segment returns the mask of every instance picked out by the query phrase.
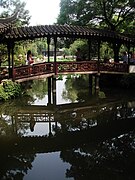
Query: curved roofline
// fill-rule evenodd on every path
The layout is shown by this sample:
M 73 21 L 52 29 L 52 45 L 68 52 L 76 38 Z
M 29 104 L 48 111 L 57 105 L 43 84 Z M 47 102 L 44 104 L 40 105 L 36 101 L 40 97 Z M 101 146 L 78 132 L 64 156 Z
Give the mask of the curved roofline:
M 2 24 L 11 23 L 17 19 L 18 12 L 16 11 L 12 16 L 5 18 L 0 18 L 0 23 Z
M 3 36 L 3 42 L 6 41 L 10 40 L 15 41 L 27 40 L 46 37 L 51 37 L 49 38 L 55 37 L 59 37 L 76 38 L 95 39 L 99 39 L 103 41 L 109 41 L 116 40 L 120 42 L 126 43 L 130 43 L 135 44 L 135 39 L 125 35 L 126 34 L 119 33 L 112 31 L 101 29 L 90 28 L 86 26 L 82 26 L 64 25 L 59 25 L 55 24 L 57 25 L 47 25 L 31 26 L 13 27 L 12 26 L 11 30 Z

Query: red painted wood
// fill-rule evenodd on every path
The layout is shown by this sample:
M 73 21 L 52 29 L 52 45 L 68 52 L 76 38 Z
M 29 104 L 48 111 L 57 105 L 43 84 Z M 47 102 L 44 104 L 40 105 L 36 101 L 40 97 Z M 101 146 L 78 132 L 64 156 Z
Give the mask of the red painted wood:
M 59 74 L 78 73 L 97 73 L 98 71 L 98 62 L 96 61 L 83 61 L 79 62 L 54 62 L 46 63 L 48 62 L 34 64 L 29 66 L 28 65 L 16 67 L 14 69 L 14 79 L 19 79 L 28 77 L 35 76 L 52 73 Z M 123 63 L 100 63 L 99 67 L 99 71 L 102 73 L 106 72 L 110 73 L 127 73 L 128 71 L 128 65 Z

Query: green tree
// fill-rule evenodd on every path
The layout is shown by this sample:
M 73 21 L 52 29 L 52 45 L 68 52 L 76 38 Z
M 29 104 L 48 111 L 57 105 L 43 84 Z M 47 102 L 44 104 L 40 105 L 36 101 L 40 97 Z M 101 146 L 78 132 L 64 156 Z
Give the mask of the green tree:
M 74 16 L 74 12 L 76 9 L 75 4 L 73 0 L 61 0 L 60 5 L 60 13 L 57 20 L 59 24 L 72 24 L 72 20 L 74 19 L 73 16 Z
M 89 59 L 89 55 L 88 51 L 89 53 L 88 41 L 84 39 L 77 39 L 77 40 L 73 42 L 70 46 L 69 50 L 70 50 L 71 55 L 75 55 L 77 48 L 80 48 L 81 49 L 81 53 L 83 60 L 88 59 Z M 99 55 L 97 53 L 98 51 L 97 47 L 97 43 L 96 41 L 92 41 L 91 52 L 90 51 L 91 55 L 91 58 Z
M 38 55 L 43 55 L 43 53 L 46 49 L 47 51 L 47 41 L 44 39 L 40 40 L 42 39 L 35 41 L 35 42 L 37 46 L 37 51 Z
M 61 0 L 60 7 L 60 13 L 58 17 L 58 23 L 65 24 L 65 23 L 69 24 L 88 25 L 105 27 L 114 31 L 123 29 L 126 30 L 128 25 L 130 26 L 130 32 L 132 27 L 132 29 L 133 29 L 135 22 L 135 1 L 133 0 Z M 126 23 L 126 28 L 125 26 Z

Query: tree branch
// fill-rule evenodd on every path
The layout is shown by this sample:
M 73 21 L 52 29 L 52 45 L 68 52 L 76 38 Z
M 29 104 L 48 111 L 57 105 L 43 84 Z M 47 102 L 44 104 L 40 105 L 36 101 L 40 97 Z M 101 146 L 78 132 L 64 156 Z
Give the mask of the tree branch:
M 106 22 L 111 28 L 111 30 L 115 30 L 115 25 L 113 25 L 110 21 L 107 16 L 106 7 L 106 3 L 107 2 L 103 1 L 103 13 L 105 18 L 104 19 Z

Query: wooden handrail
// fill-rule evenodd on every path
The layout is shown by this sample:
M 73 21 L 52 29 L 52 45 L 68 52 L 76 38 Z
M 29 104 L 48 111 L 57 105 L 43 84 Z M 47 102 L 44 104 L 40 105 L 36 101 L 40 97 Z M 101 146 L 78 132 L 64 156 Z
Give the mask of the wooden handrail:
M 34 76 L 38 76 L 38 75 L 54 73 L 55 75 L 59 74 L 78 73 L 97 73 L 98 71 L 98 62 L 96 61 L 83 61 L 79 62 L 48 62 L 38 63 L 31 65 L 27 65 L 16 67 L 14 68 L 13 73 L 13 78 L 15 79 L 19 79 Z M 128 73 L 129 66 L 127 64 L 119 63 L 104 63 L 100 62 L 99 71 L 101 73 L 107 72 L 110 73 Z

